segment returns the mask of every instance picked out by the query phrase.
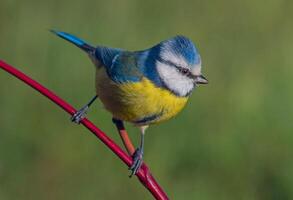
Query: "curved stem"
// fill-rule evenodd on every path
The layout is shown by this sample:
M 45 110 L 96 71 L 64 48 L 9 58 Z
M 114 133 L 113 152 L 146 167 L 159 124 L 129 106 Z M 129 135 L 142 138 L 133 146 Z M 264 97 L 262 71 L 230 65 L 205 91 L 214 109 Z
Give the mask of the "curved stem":
M 119 120 L 113 118 L 112 120 L 114 124 L 115 124 L 120 136 L 123 143 L 129 155 L 132 156 L 134 154 L 135 150 L 134 145 L 132 143 L 131 139 L 130 139 L 126 130 L 124 126 L 124 125 L 123 121 Z
M 51 91 L 46 88 L 37 82 L 15 68 L 0 60 L 0 68 L 13 75 L 45 96 L 60 107 L 65 111 L 71 115 L 72 115 L 77 111 L 73 107 Z M 80 122 L 88 129 L 97 137 L 114 153 L 123 161 L 126 165 L 131 166 L 132 162 L 132 158 L 125 152 L 110 138 L 90 121 L 86 117 Z M 160 200 L 167 200 L 168 198 L 164 191 L 162 189 L 151 174 L 147 166 L 144 163 L 136 175 L 140 181 L 151 193 L 155 199 Z

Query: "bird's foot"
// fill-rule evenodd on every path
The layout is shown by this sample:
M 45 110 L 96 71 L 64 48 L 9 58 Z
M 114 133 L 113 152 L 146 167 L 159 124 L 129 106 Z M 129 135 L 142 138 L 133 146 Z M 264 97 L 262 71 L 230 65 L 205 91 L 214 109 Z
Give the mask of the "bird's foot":
M 129 170 L 131 170 L 131 173 L 129 177 L 131 178 L 134 174 L 135 175 L 140 168 L 143 162 L 143 150 L 141 148 L 137 148 L 133 155 L 132 154 L 133 162 L 131 166 L 130 166 Z
M 80 122 L 84 117 L 85 119 L 85 116 L 89 107 L 87 106 L 82 107 L 80 110 L 79 110 L 71 117 L 71 121 L 75 123 L 80 124 Z

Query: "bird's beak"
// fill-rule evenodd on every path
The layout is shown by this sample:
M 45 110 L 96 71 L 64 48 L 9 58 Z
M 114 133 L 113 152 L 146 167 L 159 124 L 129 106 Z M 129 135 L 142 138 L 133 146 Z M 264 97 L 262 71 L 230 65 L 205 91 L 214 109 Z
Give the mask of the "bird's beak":
M 196 76 L 195 79 L 195 83 L 198 84 L 208 84 L 208 80 L 202 75 L 198 75 L 200 76 Z

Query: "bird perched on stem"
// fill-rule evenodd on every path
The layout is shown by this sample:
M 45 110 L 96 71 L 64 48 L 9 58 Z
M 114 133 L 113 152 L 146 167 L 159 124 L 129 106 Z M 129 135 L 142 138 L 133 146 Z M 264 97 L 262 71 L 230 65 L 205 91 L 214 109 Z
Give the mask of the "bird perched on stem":
M 96 68 L 96 96 L 73 116 L 72 121 L 78 123 L 83 119 L 86 112 L 90 105 L 99 97 L 104 106 L 113 116 L 114 121 L 118 120 L 130 122 L 134 124 L 140 128 L 141 136 L 140 144 L 133 155 L 133 163 L 130 169 L 132 171 L 131 176 L 137 172 L 142 163 L 145 130 L 151 124 L 155 124 L 170 119 L 179 113 L 185 105 L 194 88 L 199 84 L 207 84 L 208 82 L 201 72 L 201 59 L 197 49 L 191 40 L 183 36 L 177 36 L 164 41 L 148 49 L 139 51 L 129 51 L 121 49 L 102 46 L 92 46 L 73 35 L 63 32 L 52 30 L 56 35 L 72 43 L 84 51 L 90 57 Z

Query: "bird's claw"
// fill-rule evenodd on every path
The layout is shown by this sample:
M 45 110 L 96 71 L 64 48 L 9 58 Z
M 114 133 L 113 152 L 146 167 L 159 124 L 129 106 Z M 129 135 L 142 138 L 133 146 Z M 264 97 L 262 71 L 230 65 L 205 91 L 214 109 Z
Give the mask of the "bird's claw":
M 71 117 L 71 121 L 75 123 L 80 124 L 80 122 L 84 117 L 85 119 L 85 116 L 89 107 L 87 106 L 84 107 L 79 110 Z
M 129 170 L 131 170 L 131 173 L 129 177 L 131 178 L 134 174 L 135 175 L 140 168 L 142 164 L 143 160 L 143 151 L 140 148 L 136 149 L 136 150 L 132 156 L 133 160 L 133 162 L 131 166 L 130 165 Z

